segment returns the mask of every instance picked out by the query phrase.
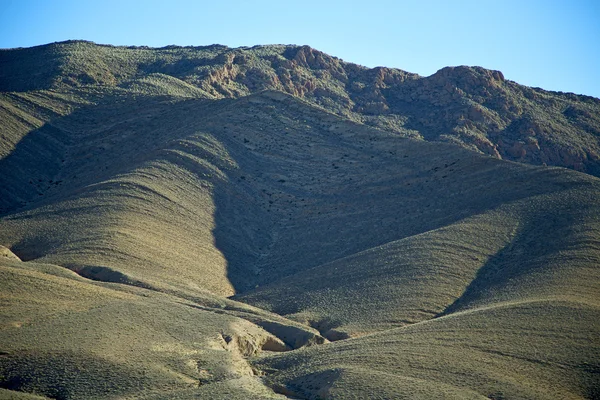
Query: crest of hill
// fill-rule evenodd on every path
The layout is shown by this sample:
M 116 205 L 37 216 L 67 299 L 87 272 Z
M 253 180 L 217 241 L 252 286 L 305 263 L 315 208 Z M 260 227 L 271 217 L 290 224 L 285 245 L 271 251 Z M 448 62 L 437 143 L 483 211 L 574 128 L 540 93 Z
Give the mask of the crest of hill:
M 600 176 L 600 100 L 592 97 L 526 87 L 505 79 L 501 72 L 477 67 L 447 67 L 426 78 L 394 68 L 379 67 L 371 69 L 343 61 L 307 46 L 275 45 L 234 48 L 217 45 L 198 47 L 169 46 L 161 48 L 105 46 L 83 41 L 70 41 L 23 49 L 0 50 L 0 91 L 24 91 L 101 85 L 157 93 L 164 93 L 211 98 L 235 98 L 265 90 L 279 90 L 307 100 L 339 115 L 409 137 L 454 143 L 474 151 L 500 158 L 532 164 L 561 166 Z M 156 79 L 160 75 L 173 77 L 184 82 L 169 82 L 177 88 L 165 89 L 165 79 L 160 79 L 157 90 Z

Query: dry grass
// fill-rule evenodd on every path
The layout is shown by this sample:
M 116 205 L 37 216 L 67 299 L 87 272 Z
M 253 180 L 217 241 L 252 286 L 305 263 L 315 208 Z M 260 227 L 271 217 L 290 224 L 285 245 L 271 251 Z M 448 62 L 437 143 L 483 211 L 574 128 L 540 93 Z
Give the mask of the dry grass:
M 282 398 L 285 394 L 305 398 L 445 398 L 538 399 L 598 397 L 599 332 L 600 180 L 566 169 L 526 166 L 485 157 L 451 145 L 412 141 L 340 117 L 281 92 L 266 92 L 233 100 L 211 100 L 175 79 L 153 76 L 129 89 L 103 87 L 4 96 L 9 139 L 0 158 L 1 202 L 0 247 L 0 396 L 21 396 L 14 390 L 59 398 Z
M 502 303 L 492 307 L 477 309 L 371 335 L 257 361 L 258 367 L 272 372 L 270 384 L 283 384 L 302 398 L 344 398 L 354 396 L 361 398 L 483 398 L 506 399 L 595 398 L 598 394 L 598 360 L 600 348 L 597 338 L 598 322 L 599 306 L 559 299 L 526 302 Z
M 46 264 L 5 262 L 0 266 L 3 278 L 0 291 L 3 308 L 0 333 L 1 348 L 0 373 L 3 388 L 41 394 L 55 398 L 102 398 L 147 393 L 162 393 L 166 396 L 175 396 L 180 391 L 190 396 L 211 390 L 204 387 L 214 384 L 219 387 L 231 380 L 240 380 L 244 385 L 234 385 L 228 390 L 242 399 L 259 389 L 273 397 L 273 393 L 264 388 L 244 358 L 259 352 L 266 343 L 282 343 L 263 329 L 220 308 L 213 309 L 176 297 L 133 287 L 89 281 L 63 268 Z M 245 387 L 254 388 L 249 393 Z

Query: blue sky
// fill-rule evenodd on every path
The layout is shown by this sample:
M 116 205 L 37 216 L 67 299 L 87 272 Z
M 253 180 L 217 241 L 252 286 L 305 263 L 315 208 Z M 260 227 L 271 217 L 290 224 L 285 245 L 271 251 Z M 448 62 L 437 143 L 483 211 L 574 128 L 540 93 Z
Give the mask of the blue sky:
M 372 67 L 381 65 L 398 68 L 426 76 L 447 65 L 477 65 L 502 71 L 506 78 L 527 85 L 600 97 L 600 0 L 545 0 L 495 1 L 485 0 L 425 1 L 351 1 L 259 1 L 203 1 L 53 0 L 0 0 L 0 48 L 26 47 L 70 39 L 83 39 L 105 44 L 163 46 L 172 44 L 183 45 L 205 45 L 217 43 L 232 47 L 279 43 L 286 44 L 306 44 L 348 61 Z

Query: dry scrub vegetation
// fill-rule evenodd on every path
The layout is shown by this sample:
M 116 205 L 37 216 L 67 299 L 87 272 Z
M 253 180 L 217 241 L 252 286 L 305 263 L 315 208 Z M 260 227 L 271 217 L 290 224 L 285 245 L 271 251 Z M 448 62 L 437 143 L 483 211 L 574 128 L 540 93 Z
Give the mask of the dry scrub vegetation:
M 522 87 L 506 80 L 497 72 L 474 67 L 443 70 L 428 79 L 391 69 L 367 70 L 305 47 L 275 46 L 235 49 L 218 46 L 202 48 L 122 48 L 71 41 L 37 48 L 0 51 L 0 254 L 0 398 L 246 399 L 251 398 L 593 399 L 600 397 L 600 180 L 572 168 L 596 174 L 598 100 Z M 531 127 L 538 145 L 514 146 Z M 526 114 L 539 109 L 545 122 L 531 125 Z M 539 165 L 552 150 L 559 154 L 550 162 L 570 169 Z M 471 118 L 454 130 L 455 111 Z M 521 156 L 506 157 L 500 140 Z M 448 110 L 449 119 L 438 119 L 441 110 Z

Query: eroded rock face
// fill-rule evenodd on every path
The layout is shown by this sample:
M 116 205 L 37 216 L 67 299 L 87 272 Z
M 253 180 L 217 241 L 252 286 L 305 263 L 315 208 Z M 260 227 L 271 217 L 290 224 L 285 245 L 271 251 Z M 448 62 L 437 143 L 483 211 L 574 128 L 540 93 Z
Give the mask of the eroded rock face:
M 405 136 L 434 141 L 448 141 L 487 155 L 525 163 L 562 166 L 600 176 L 600 100 L 591 97 L 547 91 L 523 86 L 506 79 L 500 71 L 468 66 L 445 67 L 427 78 L 397 69 L 384 67 L 368 68 L 346 62 L 307 46 L 280 45 L 245 47 L 234 49 L 217 45 L 203 47 L 129 48 L 96 45 L 90 42 L 71 41 L 30 49 L 11 50 L 0 53 L 3 71 L 0 75 L 0 91 L 18 91 L 98 84 L 109 86 L 120 86 L 153 73 L 165 74 L 197 87 L 210 98 L 236 98 L 267 90 L 277 90 L 299 97 L 337 114 Z M 41 69 L 45 71 L 43 76 L 36 73 Z

